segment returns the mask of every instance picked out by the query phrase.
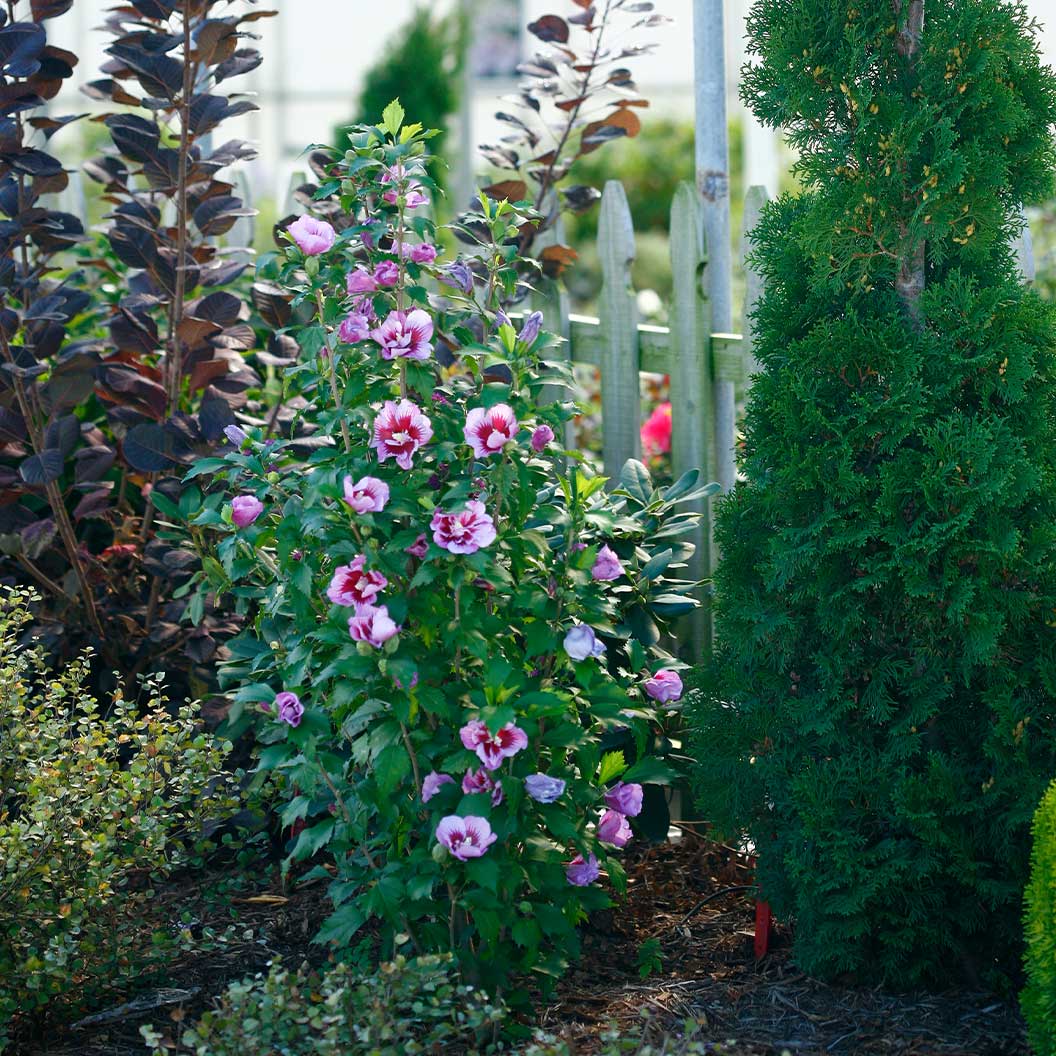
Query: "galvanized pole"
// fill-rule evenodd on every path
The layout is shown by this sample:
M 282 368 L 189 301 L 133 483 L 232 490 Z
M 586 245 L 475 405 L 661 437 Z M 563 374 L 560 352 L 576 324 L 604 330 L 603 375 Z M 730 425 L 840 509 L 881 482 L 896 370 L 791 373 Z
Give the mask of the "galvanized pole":
M 732 263 L 727 116 L 724 11 L 724 0 L 694 0 L 694 68 L 695 90 L 696 174 L 707 252 L 706 281 L 714 332 L 727 333 L 732 330 Z M 713 383 L 714 399 L 716 464 L 718 480 L 725 492 L 733 487 L 736 474 L 734 452 L 736 421 L 735 380 L 716 375 Z

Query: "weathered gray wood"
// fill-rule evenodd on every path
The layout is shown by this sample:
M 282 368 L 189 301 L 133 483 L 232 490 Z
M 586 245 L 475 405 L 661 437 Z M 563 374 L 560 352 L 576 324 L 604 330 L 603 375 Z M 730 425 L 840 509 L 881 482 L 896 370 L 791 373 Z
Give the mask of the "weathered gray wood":
M 77 217 L 87 230 L 89 223 L 87 200 L 83 175 L 79 168 L 69 170 L 67 186 L 58 194 L 56 206 L 58 210 Z
M 531 298 L 533 309 L 543 312 L 545 329 L 563 339 L 562 346 L 547 351 L 547 357 L 554 362 L 571 362 L 571 331 L 568 293 L 560 282 L 541 276 L 535 281 L 535 292 Z M 554 225 L 539 236 L 534 245 L 538 255 L 547 247 L 563 242 L 565 235 L 563 223 L 559 215 Z M 569 400 L 573 395 L 562 385 L 545 386 L 541 391 L 541 402 L 545 404 L 560 400 Z M 563 441 L 566 450 L 574 447 L 574 426 L 570 421 L 566 426 Z
M 237 219 L 231 230 L 227 233 L 225 241 L 228 247 L 252 249 L 255 238 L 255 217 L 250 216 Z M 245 208 L 252 208 L 252 188 L 245 169 L 237 168 L 232 171 L 228 179 L 233 185 L 233 194 L 241 199 Z
M 714 451 L 710 426 L 713 418 L 710 361 L 710 321 L 709 306 L 702 293 L 700 273 L 704 264 L 703 239 L 696 193 L 691 184 L 683 183 L 677 187 L 671 210 L 671 257 L 673 288 L 670 321 L 672 433 L 672 467 L 675 480 L 688 471 L 699 468 L 706 482 L 714 478 Z M 701 499 L 693 505 L 703 519 L 691 538 L 697 550 L 689 563 L 689 574 L 695 580 L 703 580 L 712 573 L 711 513 L 707 499 Z M 711 645 L 711 612 L 703 606 L 688 617 L 690 641 L 695 658 L 702 656 Z
M 762 295 L 763 279 L 759 270 L 747 261 L 751 250 L 750 235 L 759 221 L 763 208 L 769 199 L 766 187 L 759 185 L 749 187 L 745 197 L 742 226 L 741 249 L 745 289 L 743 312 L 744 343 L 743 348 L 744 369 L 748 378 L 758 372 L 759 366 L 754 356 L 755 327 L 751 317 Z
M 1032 235 L 1025 211 L 1020 206 L 1019 217 L 1022 226 L 1014 244 L 1018 267 L 1023 280 L 1027 284 L 1032 284 L 1036 277 L 1036 268 Z
M 302 213 L 304 209 L 296 197 L 296 191 L 309 181 L 306 171 L 297 169 L 291 172 L 281 204 L 280 217 Z
M 672 374 L 673 362 L 670 344 L 670 332 L 668 328 L 649 324 L 638 324 L 639 371 L 661 374 Z M 571 314 L 569 318 L 571 337 L 571 358 L 576 363 L 600 366 L 602 359 L 602 341 L 599 318 L 577 314 Z M 736 354 L 743 339 L 741 334 L 713 332 L 710 336 L 713 353 L 717 358 Z
M 695 87 L 695 147 L 697 187 L 699 192 L 708 265 L 705 270 L 706 293 L 711 304 L 712 326 L 725 333 L 732 329 L 732 257 L 730 223 L 728 130 L 727 123 L 724 12 L 723 0 L 693 0 L 694 71 Z M 736 383 L 717 370 L 713 377 L 714 422 L 716 450 L 716 477 L 725 492 L 735 483 Z
M 604 189 L 599 217 L 598 246 L 603 281 L 600 297 L 600 331 L 603 343 L 601 351 L 602 441 L 605 472 L 612 479 L 616 478 L 627 459 L 640 458 L 640 427 L 641 423 L 637 312 L 635 296 L 631 286 L 630 268 L 635 258 L 635 244 L 632 220 L 624 189 L 618 181 L 608 181 Z

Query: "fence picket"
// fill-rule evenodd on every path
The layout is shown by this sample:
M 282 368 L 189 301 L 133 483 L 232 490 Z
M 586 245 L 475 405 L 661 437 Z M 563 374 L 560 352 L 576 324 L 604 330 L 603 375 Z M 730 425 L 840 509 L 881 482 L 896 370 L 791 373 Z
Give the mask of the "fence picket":
M 571 325 L 568 294 L 560 282 L 541 276 L 535 281 L 536 291 L 532 298 L 533 308 L 542 312 L 544 317 L 544 329 L 562 338 L 564 342 L 557 348 L 548 350 L 547 357 L 556 362 L 561 361 L 571 363 Z M 542 233 L 535 243 L 539 254 L 549 246 L 564 242 L 565 235 L 563 222 L 559 216 L 554 226 Z M 568 400 L 571 396 L 564 385 L 544 386 L 541 392 L 541 401 L 544 405 L 553 401 Z M 568 422 L 565 428 L 564 445 L 567 450 L 574 447 L 574 423 Z
M 672 420 L 671 452 L 673 475 L 676 480 L 686 471 L 699 468 L 706 480 L 714 479 L 715 459 L 712 424 L 714 420 L 710 364 L 710 305 L 702 293 L 701 274 L 704 263 L 702 228 L 697 196 L 692 185 L 683 182 L 677 188 L 671 211 L 671 260 L 673 288 L 669 331 Z M 691 538 L 697 550 L 689 564 L 689 575 L 696 580 L 705 579 L 712 571 L 711 518 L 708 500 L 699 500 L 693 506 L 704 518 Z M 711 612 L 702 607 L 688 617 L 690 639 L 695 656 L 703 655 L 711 638 Z
M 606 475 L 615 480 L 627 459 L 640 458 L 640 384 L 638 374 L 639 361 L 636 300 L 631 285 L 630 270 L 636 254 L 632 219 L 622 183 L 609 180 L 604 187 L 598 226 L 598 248 L 603 279 L 600 297 L 601 369 L 601 390 L 603 410 L 602 436 L 603 458 Z
M 1018 217 L 1023 225 L 1014 243 L 1014 249 L 1018 266 L 1023 282 L 1028 285 L 1034 282 L 1036 275 L 1036 268 L 1033 247 L 1032 235 L 1025 212 L 1021 206 Z
M 743 342 L 744 370 L 748 379 L 758 371 L 759 367 L 753 351 L 754 347 L 755 327 L 751 317 L 761 297 L 763 288 L 763 276 L 748 260 L 751 246 L 750 235 L 760 219 L 762 211 L 769 199 L 766 187 L 754 184 L 747 191 L 744 202 L 742 228 L 741 249 L 745 288 L 743 311 Z

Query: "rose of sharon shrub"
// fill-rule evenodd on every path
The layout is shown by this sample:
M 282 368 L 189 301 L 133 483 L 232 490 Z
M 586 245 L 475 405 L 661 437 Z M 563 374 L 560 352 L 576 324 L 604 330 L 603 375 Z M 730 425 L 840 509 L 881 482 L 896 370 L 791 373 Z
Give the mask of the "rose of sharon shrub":
M 681 665 L 658 645 L 670 622 L 696 605 L 678 576 L 692 550 L 682 539 L 695 520 L 678 505 L 701 496 L 696 473 L 657 493 L 640 463 L 630 463 L 611 494 L 553 442 L 576 411 L 572 404 L 539 405 L 539 386 L 561 381 L 560 368 L 539 358 L 554 342 L 532 316 L 519 331 L 499 311 L 499 294 L 516 284 L 516 230 L 530 217 L 506 204 L 485 200 L 472 226 L 483 238 L 472 266 L 395 252 L 409 233 L 434 245 L 433 224 L 413 213 L 428 189 L 421 133 L 388 110 L 384 138 L 360 129 L 333 178 L 348 218 L 333 248 L 309 259 L 297 246 L 261 262 L 260 273 L 316 315 L 290 329 L 303 356 L 286 374 L 287 395 L 304 397 L 315 429 L 310 450 L 254 436 L 224 459 L 203 460 L 193 472 L 221 472 L 225 478 L 196 521 L 222 535 L 214 556 L 205 555 L 202 590 L 226 592 L 246 611 L 248 631 L 232 642 L 224 677 L 234 691 L 234 728 L 257 723 L 261 769 L 275 774 L 289 794 L 282 821 L 304 823 L 290 849 L 293 860 L 319 857 L 337 907 L 319 940 L 350 944 L 367 921 L 380 921 L 389 949 L 407 941 L 422 952 L 451 950 L 469 978 L 495 985 L 529 969 L 555 976 L 577 949 L 576 925 L 624 882 L 616 850 L 631 838 L 645 783 L 664 783 L 671 770 L 651 753 L 663 740 L 654 698 L 644 687 L 656 672 Z M 341 323 L 357 298 L 366 296 L 382 326 L 348 345 Z M 255 497 L 263 509 L 247 533 L 223 516 L 230 494 Z M 295 694 L 304 711 L 291 723 L 270 706 L 279 691 Z M 456 351 L 456 367 L 441 372 L 427 351 L 438 342 Z

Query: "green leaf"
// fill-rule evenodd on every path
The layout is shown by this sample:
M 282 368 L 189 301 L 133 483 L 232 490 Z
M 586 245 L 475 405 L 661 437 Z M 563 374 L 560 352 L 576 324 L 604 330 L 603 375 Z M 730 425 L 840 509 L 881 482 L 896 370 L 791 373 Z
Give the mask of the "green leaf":
M 665 502 L 671 502 L 680 497 L 693 491 L 696 487 L 701 477 L 701 471 L 695 468 L 687 471 L 669 487 L 662 492 L 662 497 Z
M 377 783 L 380 793 L 384 796 L 390 796 L 410 772 L 410 761 L 403 742 L 390 745 L 382 750 L 375 759 L 373 775 Z
M 328 844 L 334 835 L 335 827 L 335 819 L 328 819 L 301 831 L 290 857 L 299 860 L 311 857 Z
M 661 575 L 674 560 L 674 553 L 672 549 L 668 548 L 653 556 L 641 570 L 641 576 L 646 579 L 651 580 L 656 578 Z
M 643 505 L 648 505 L 651 500 L 653 491 L 653 483 L 648 470 L 641 462 L 631 459 L 626 462 L 620 473 L 620 488 Z
M 472 883 L 497 894 L 500 875 L 500 869 L 498 861 L 493 857 L 482 857 L 466 862 L 466 873 L 468 878 Z
M 381 127 L 393 137 L 396 137 L 399 131 L 405 117 L 405 111 L 397 98 L 388 104 L 383 111 Z
M 347 903 L 339 908 L 327 918 L 319 932 L 312 941 L 317 944 L 335 943 L 340 946 L 346 946 L 366 922 L 368 916 L 354 903 Z
M 678 780 L 680 775 L 673 767 L 658 758 L 650 756 L 638 761 L 623 774 L 623 781 L 629 783 L 654 784 L 666 785 Z
M 602 757 L 598 777 L 598 784 L 605 784 L 623 772 L 628 767 L 622 750 L 605 752 Z

